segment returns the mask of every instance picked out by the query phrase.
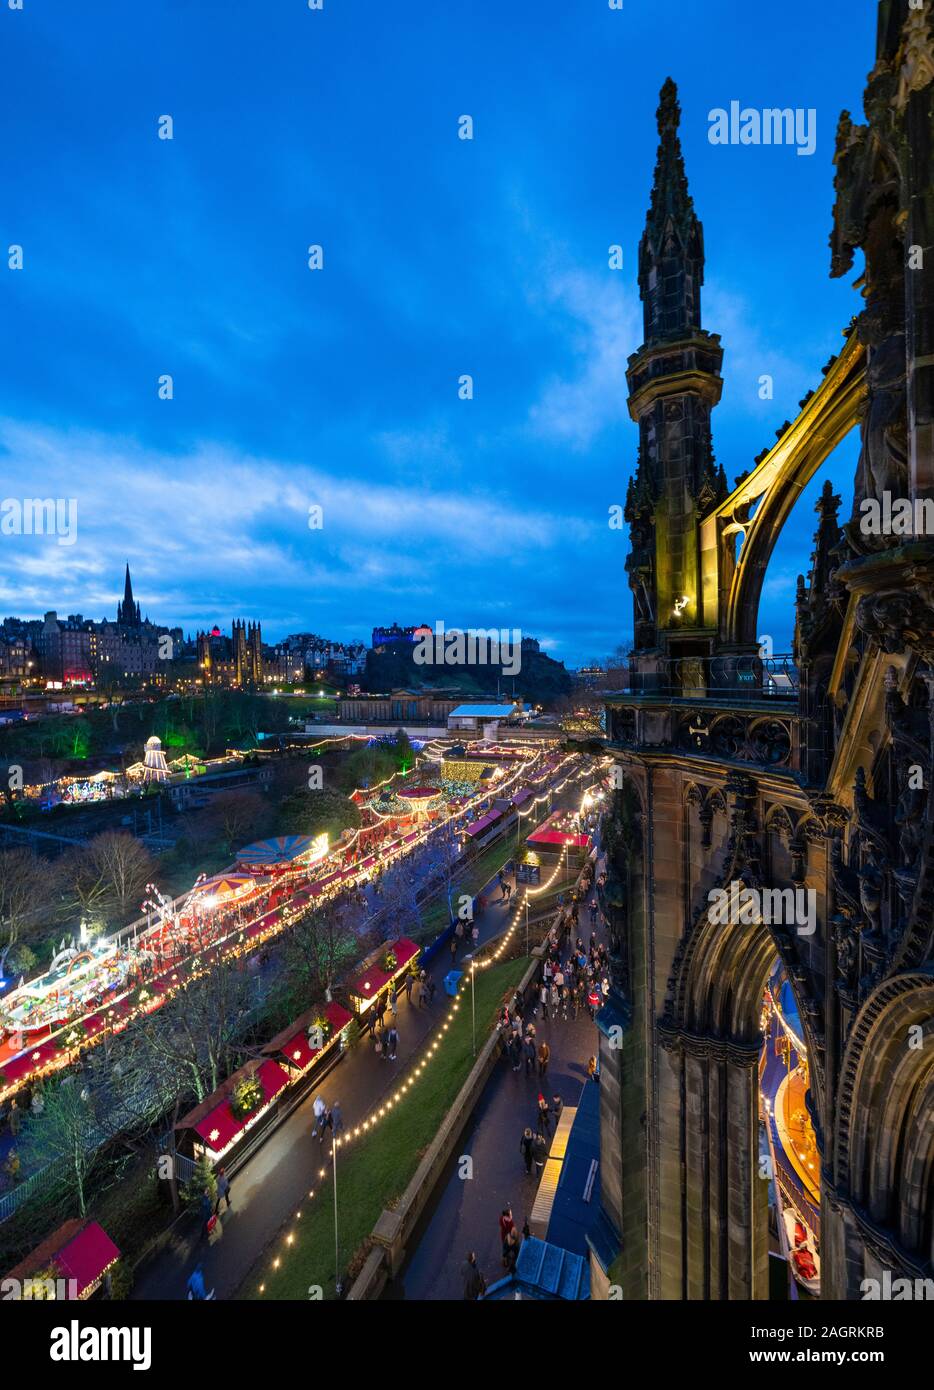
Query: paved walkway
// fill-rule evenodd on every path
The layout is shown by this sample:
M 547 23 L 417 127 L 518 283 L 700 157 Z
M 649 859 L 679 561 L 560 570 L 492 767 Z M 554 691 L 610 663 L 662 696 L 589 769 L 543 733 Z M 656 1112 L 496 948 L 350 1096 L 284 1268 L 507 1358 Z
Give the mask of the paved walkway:
M 585 1008 L 576 1020 L 543 1020 L 539 1009 L 535 1022 L 538 1040 L 547 1042 L 551 1052 L 546 1078 L 513 1071 L 509 1059 L 504 1055 L 485 1088 L 450 1166 L 447 1181 L 410 1246 L 410 1256 L 397 1281 L 389 1285 L 385 1297 L 418 1300 L 458 1300 L 464 1297 L 460 1272 L 468 1249 L 476 1251 L 480 1267 L 490 1285 L 504 1275 L 498 1219 L 504 1207 L 510 1207 L 519 1233 L 531 1211 L 541 1178 L 535 1167 L 528 1177 L 518 1143 L 526 1125 L 537 1130 L 537 1100 L 540 1090 L 549 1100 L 557 1093 L 565 1105 L 577 1106 L 583 1087 L 595 1084 L 587 1078 L 587 1060 L 598 1052 L 596 1027 Z M 473 1160 L 473 1178 L 461 1179 L 457 1163 L 464 1154 Z M 581 913 L 580 934 L 587 941 L 590 933 L 589 914 Z M 598 938 L 605 941 L 605 930 L 599 929 Z
M 217 1298 L 232 1298 L 275 1233 L 321 1183 L 321 1170 L 329 1177 L 329 1152 L 310 1134 L 314 1126 L 313 1102 L 319 1091 L 314 1089 L 232 1178 L 232 1209 L 222 1211 L 217 1230 L 209 1241 L 199 1238 L 195 1216 L 181 1221 L 168 1246 L 139 1273 L 132 1297 L 138 1299 L 183 1299 L 188 1275 L 200 1257 L 207 1287 L 216 1289 Z M 338 1101 L 346 1128 L 351 1128 L 374 1109 L 397 1084 L 397 1079 L 445 1013 L 449 1001 L 443 991 L 443 977 L 451 967 L 446 947 L 432 961 L 428 970 L 438 989 L 431 1007 L 413 1007 L 401 991 L 397 1006 L 398 1053 L 395 1063 L 376 1055 L 368 1034 L 352 1052 L 345 1054 L 323 1081 L 320 1092 L 328 1104 Z M 502 932 L 508 921 L 508 905 L 496 900 L 477 919 L 481 945 Z
M 197 1217 L 192 1213 L 178 1222 L 168 1244 L 139 1270 L 131 1298 L 143 1300 L 185 1299 L 188 1276 L 200 1258 L 208 1290 L 215 1288 L 217 1299 L 233 1298 L 267 1245 L 322 1181 L 321 1171 L 330 1174 L 328 1153 L 311 1134 L 314 1124 L 312 1105 L 319 1089 L 313 1089 L 232 1178 L 232 1209 L 223 1211 L 211 1241 L 200 1238 Z M 396 1062 L 377 1057 L 368 1035 L 352 1052 L 345 1054 L 323 1081 L 320 1092 L 328 1104 L 339 1102 L 346 1129 L 351 1129 L 380 1104 L 446 1011 L 443 977 L 451 968 L 450 951 L 445 945 L 427 968 L 437 987 L 433 1006 L 415 1009 L 400 992 L 397 1019 L 399 1042 Z M 482 890 L 489 903 L 477 919 L 480 947 L 506 930 L 515 901 L 515 884 L 511 902 L 501 902 L 494 874 Z M 575 781 L 554 804 L 573 803 L 579 798 L 581 783 Z M 515 851 L 512 837 L 503 846 L 504 860 Z

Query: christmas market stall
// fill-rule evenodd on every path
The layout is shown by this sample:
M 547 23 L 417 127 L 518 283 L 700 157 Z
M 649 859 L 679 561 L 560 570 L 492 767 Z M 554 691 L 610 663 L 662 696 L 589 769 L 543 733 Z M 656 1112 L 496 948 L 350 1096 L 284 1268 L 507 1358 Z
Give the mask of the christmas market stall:
M 569 854 L 573 851 L 584 852 L 589 850 L 591 842 L 589 835 L 581 831 L 579 820 L 572 812 L 556 811 L 526 839 L 526 845 L 540 855 L 557 856 L 565 852 Z
M 338 1003 L 331 1002 L 325 1005 L 317 1005 L 304 1012 L 262 1049 L 263 1055 L 279 1061 L 297 1076 L 304 1076 L 317 1069 L 325 1058 L 340 1050 L 343 1031 L 354 1016 Z
M 206 1157 L 212 1165 L 224 1159 L 229 1162 L 244 1148 L 251 1133 L 264 1118 L 274 1119 L 280 1095 L 290 1082 L 290 1075 L 278 1062 L 270 1058 L 257 1066 L 253 1061 L 230 1076 L 220 1087 L 176 1124 L 176 1144 L 178 1152 L 195 1160 Z
M 98 1222 L 77 1218 L 66 1222 L 36 1248 L 0 1281 L 0 1298 L 16 1300 L 66 1301 L 88 1300 L 103 1286 L 109 1286 L 110 1275 L 122 1254 Z
M 420 948 L 411 940 L 403 937 L 392 943 L 381 947 L 379 952 L 373 955 L 369 965 L 348 988 L 351 1004 L 358 1016 L 363 1016 L 379 996 L 390 991 L 393 985 L 401 982 L 405 973 L 419 956 Z

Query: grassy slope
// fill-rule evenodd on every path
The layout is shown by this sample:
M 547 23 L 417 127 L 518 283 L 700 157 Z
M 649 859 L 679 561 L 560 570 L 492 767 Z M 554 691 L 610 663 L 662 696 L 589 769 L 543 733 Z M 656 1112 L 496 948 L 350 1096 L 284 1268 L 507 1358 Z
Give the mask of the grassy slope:
M 446 1034 L 435 1033 L 445 1040 L 428 1068 L 372 1132 L 338 1153 L 338 1189 L 340 1220 L 341 1260 L 343 1267 L 368 1236 L 382 1211 L 400 1197 L 473 1066 L 470 1000 L 466 992 Z M 331 1170 L 312 1201 L 306 1202 L 301 1219 L 279 1234 L 237 1295 L 282 1300 L 308 1300 L 310 1286 L 320 1285 L 326 1298 L 334 1295 L 334 1239 Z M 497 965 L 477 975 L 476 996 L 478 1049 L 492 1028 L 500 1003 L 512 992 L 528 965 L 525 956 Z M 427 1045 L 398 1081 L 404 1081 L 427 1052 Z M 271 1268 L 274 1258 L 281 1257 L 278 1270 Z M 294 1244 L 285 1244 L 290 1232 L 294 1233 Z

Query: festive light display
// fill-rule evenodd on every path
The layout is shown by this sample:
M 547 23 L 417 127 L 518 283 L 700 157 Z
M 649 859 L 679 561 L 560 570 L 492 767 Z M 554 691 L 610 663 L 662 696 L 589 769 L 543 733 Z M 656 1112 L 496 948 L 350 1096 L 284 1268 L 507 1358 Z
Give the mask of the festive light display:
M 528 899 L 546 892 L 562 868 L 559 862 L 555 867 L 549 879 L 535 890 L 526 890 L 514 909 L 509 926 L 493 951 L 482 959 L 472 959 L 470 968 L 459 983 L 458 992 L 447 1012 L 445 1020 L 435 1031 L 416 1064 L 390 1097 L 377 1107 L 361 1122 L 342 1136 L 333 1136 L 332 1142 L 335 1150 L 342 1149 L 374 1131 L 379 1124 L 416 1084 L 417 1080 L 424 1077 L 431 1062 L 435 1060 L 450 1027 L 456 1017 L 465 994 L 477 970 L 489 968 L 502 958 L 516 932 L 521 911 Z M 293 1246 L 298 1232 L 293 1226 L 281 1237 L 285 1251 Z M 281 1268 L 284 1254 L 276 1254 L 270 1264 L 270 1271 L 275 1272 Z M 266 1291 L 266 1284 L 261 1282 L 257 1292 L 262 1296 Z M 562 790 L 575 778 L 567 777 L 558 790 Z M 592 795 L 592 788 L 600 783 L 593 783 L 585 794 L 585 798 Z M 319 1175 L 323 1180 L 326 1175 L 326 1168 L 320 1168 Z M 302 1208 L 296 1212 L 296 1221 L 302 1218 Z M 576 775 L 577 779 L 588 774 L 585 769 Z M 309 1200 L 313 1200 L 315 1193 L 313 1188 L 309 1193 Z M 605 760 L 602 766 L 607 766 L 610 760 Z M 582 798 L 581 811 L 586 805 Z

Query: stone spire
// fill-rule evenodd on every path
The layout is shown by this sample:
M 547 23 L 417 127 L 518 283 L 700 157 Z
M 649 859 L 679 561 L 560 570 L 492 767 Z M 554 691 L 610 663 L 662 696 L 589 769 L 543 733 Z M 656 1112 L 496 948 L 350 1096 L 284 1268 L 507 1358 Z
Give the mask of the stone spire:
M 680 110 L 675 83 L 669 77 L 662 88 L 657 115 L 659 142 L 650 206 L 639 250 L 639 285 L 644 311 L 644 331 L 646 344 L 687 336 L 700 326 L 700 288 L 703 281 L 704 256 L 702 226 L 696 215 L 689 191 L 679 136 Z
M 141 620 L 139 606 L 134 600 L 128 561 L 125 573 L 125 586 L 123 602 L 118 605 L 117 616 L 117 623 L 124 626 L 140 626 Z

